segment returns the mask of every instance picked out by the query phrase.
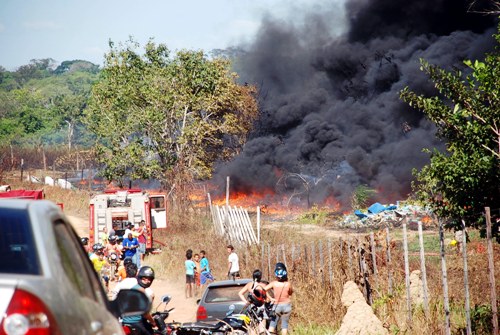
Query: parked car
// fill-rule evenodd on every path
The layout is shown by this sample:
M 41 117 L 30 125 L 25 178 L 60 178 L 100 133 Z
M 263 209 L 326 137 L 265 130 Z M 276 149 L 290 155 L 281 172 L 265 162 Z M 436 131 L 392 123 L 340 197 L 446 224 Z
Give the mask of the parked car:
M 81 245 L 80 240 L 60 208 L 49 200 L 28 200 L 10 199 L 0 201 L 0 334 L 59 334 L 124 334 L 117 317 L 125 313 L 143 313 L 150 309 L 150 301 L 141 291 L 129 290 L 121 292 L 115 301 L 109 301 L 98 277 L 93 268 L 88 256 Z
M 252 279 L 239 279 L 237 280 L 230 280 L 218 281 L 210 283 L 205 290 L 199 302 L 196 315 L 197 321 L 201 321 L 210 323 L 214 323 L 224 318 L 231 305 L 235 306 L 235 312 L 238 313 L 242 310 L 245 304 L 239 297 L 238 293 L 247 283 L 252 281 Z

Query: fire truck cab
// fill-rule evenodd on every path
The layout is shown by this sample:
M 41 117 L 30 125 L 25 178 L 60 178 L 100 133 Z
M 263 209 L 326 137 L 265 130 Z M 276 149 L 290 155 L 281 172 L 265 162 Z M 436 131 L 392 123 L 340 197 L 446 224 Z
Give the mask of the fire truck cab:
M 166 207 L 166 194 L 161 192 L 145 191 L 138 189 L 129 189 L 125 190 L 109 190 L 102 194 L 96 195 L 90 199 L 89 214 L 89 245 L 99 242 L 99 235 L 106 227 L 106 232 L 110 232 L 114 225 L 117 236 L 123 236 L 128 223 L 135 224 L 139 224 L 141 220 L 145 220 L 147 231 L 146 249 L 151 249 L 153 246 L 153 229 L 163 228 L 167 228 Z

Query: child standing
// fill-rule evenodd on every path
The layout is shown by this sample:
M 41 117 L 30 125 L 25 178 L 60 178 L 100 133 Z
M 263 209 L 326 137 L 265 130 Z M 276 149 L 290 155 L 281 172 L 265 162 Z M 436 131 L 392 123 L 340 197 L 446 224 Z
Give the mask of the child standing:
M 193 296 L 195 280 L 195 275 L 196 265 L 192 259 L 193 255 L 191 250 L 186 251 L 185 271 L 186 269 L 186 283 L 185 294 L 186 298 L 194 297 Z
M 206 256 L 206 252 L 202 249 L 200 252 L 201 257 L 200 264 L 200 282 L 202 290 L 203 292 L 204 287 L 215 280 L 211 273 L 209 262 Z
M 200 290 L 201 285 L 200 284 L 200 275 L 201 271 L 200 262 L 200 256 L 199 254 L 195 254 L 193 257 L 193 261 L 194 261 L 196 267 L 195 272 L 195 295 L 197 295 Z

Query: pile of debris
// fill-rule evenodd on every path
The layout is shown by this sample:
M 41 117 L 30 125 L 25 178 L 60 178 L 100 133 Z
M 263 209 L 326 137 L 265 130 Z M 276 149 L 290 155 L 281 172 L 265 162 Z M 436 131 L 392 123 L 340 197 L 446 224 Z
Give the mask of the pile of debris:
M 375 203 L 370 206 L 365 213 L 358 209 L 354 211 L 354 214 L 346 215 L 340 223 L 340 227 L 356 229 L 362 227 L 380 228 L 389 227 L 399 227 L 405 219 L 410 229 L 417 229 L 418 223 L 419 221 L 423 223 L 424 229 L 436 225 L 432 217 L 432 211 L 428 208 L 413 204 L 409 204 L 398 201 L 396 205 L 392 204 L 386 206 L 379 203 Z

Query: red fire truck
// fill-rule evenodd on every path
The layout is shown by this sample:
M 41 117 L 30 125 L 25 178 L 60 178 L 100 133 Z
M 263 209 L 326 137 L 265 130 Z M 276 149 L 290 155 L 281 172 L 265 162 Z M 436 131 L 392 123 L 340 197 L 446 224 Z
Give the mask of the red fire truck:
M 167 228 L 166 205 L 166 194 L 161 192 L 149 191 L 138 189 L 128 189 L 124 190 L 108 190 L 91 198 L 89 209 L 89 240 L 90 246 L 99 240 L 99 233 L 103 232 L 105 227 L 107 232 L 111 230 L 114 224 L 117 235 L 122 236 L 128 223 L 137 224 L 142 220 L 145 220 L 148 233 L 147 235 L 146 248 L 150 250 L 153 246 L 153 229 Z
M 11 190 L 9 186 L 6 191 L 0 192 L 0 198 L 6 198 L 25 199 L 40 200 L 44 199 L 44 194 L 43 190 L 27 190 L 23 189 L 15 190 Z
M 44 189 L 36 190 L 26 190 L 24 189 L 12 190 L 9 185 L 0 185 L 0 198 L 22 199 L 37 200 L 41 200 L 45 199 Z M 56 203 L 63 211 L 64 207 L 63 203 Z

